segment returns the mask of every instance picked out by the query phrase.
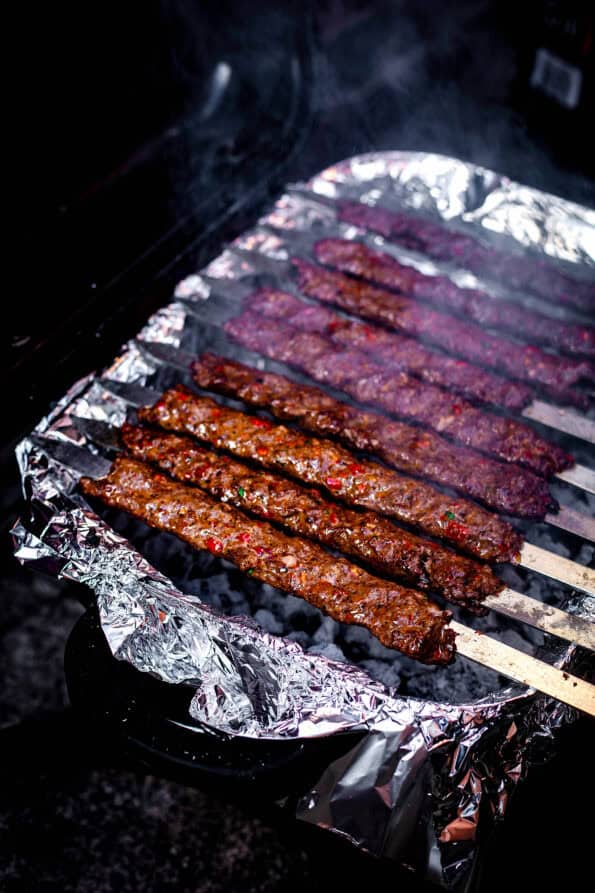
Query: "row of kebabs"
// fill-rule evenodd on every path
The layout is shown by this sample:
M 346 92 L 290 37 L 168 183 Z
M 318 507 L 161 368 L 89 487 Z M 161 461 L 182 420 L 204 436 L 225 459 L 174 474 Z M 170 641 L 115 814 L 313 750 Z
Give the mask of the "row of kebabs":
M 585 358 L 576 359 L 550 353 L 533 346 L 539 332 L 546 327 L 552 332 L 558 327 L 571 328 L 573 338 L 587 352 L 594 331 L 586 326 L 568 324 L 523 308 L 523 312 L 528 318 L 523 326 L 517 325 L 515 336 L 530 341 L 529 345 L 510 340 L 506 335 L 485 332 L 493 328 L 494 306 L 500 319 L 508 311 L 500 305 L 506 303 L 483 295 L 474 314 L 470 296 L 474 290 L 458 287 L 447 277 L 426 275 L 359 241 L 328 238 L 316 242 L 312 250 L 318 264 L 296 258 L 294 264 L 298 285 L 303 294 L 396 329 L 408 336 L 425 341 L 473 364 L 494 369 L 489 378 L 490 386 L 485 393 L 488 402 L 499 403 L 511 409 L 519 409 L 533 399 L 532 385 L 540 386 L 564 401 L 574 403 L 583 401 L 571 387 L 582 378 L 593 378 L 594 366 Z M 501 374 L 517 379 L 516 391 L 509 380 L 502 378 Z M 448 295 L 460 297 L 457 301 L 447 302 L 440 298 Z M 576 348 L 566 348 L 575 356 L 582 351 Z M 420 280 L 425 284 L 423 290 L 415 286 Z
M 448 615 L 420 593 L 374 577 L 353 563 L 332 556 L 306 538 L 344 552 L 388 577 L 395 577 L 420 590 L 431 590 L 480 614 L 485 597 L 497 594 L 504 586 L 489 566 L 478 561 L 516 561 L 522 537 L 506 521 L 467 500 L 451 498 L 425 483 L 399 474 L 375 462 L 361 459 L 336 443 L 228 407 L 179 386 L 166 391 L 154 406 L 139 409 L 139 420 L 152 427 L 123 426 L 122 439 L 132 459 L 118 459 L 108 478 L 82 481 L 83 491 L 130 512 L 148 523 L 228 559 L 255 578 L 306 598 L 338 620 L 363 624 L 385 644 L 426 662 L 447 663 L 455 653 Z M 307 395 L 310 427 L 314 425 L 316 401 L 321 419 L 330 398 L 317 388 L 300 386 L 281 376 L 260 371 L 207 353 L 193 367 L 194 378 L 201 387 L 234 395 L 281 416 L 296 417 L 291 407 L 301 407 L 301 397 Z M 476 558 L 465 557 L 440 544 L 398 528 L 390 517 L 459 547 Z M 335 415 L 340 432 L 357 430 L 357 410 L 333 400 L 337 407 L 353 413 L 351 426 Z M 267 523 L 271 521 L 297 536 L 289 537 Z M 204 450 L 197 440 L 219 451 Z
M 378 259 L 365 244 L 325 239 L 315 247 L 316 259 L 335 268 L 330 270 L 299 260 L 295 264 L 301 292 L 386 327 L 373 326 L 339 316 L 327 307 L 304 304 L 294 293 L 262 288 L 248 299 L 241 314 L 225 323 L 226 334 L 243 346 L 293 367 L 359 401 L 425 426 L 420 428 L 338 401 L 323 391 L 207 353 L 193 367 L 194 380 L 202 388 L 235 397 L 278 418 L 299 423 L 300 430 L 235 410 L 179 386 L 166 392 L 154 406 L 139 410 L 140 421 L 151 427 L 125 425 L 121 435 L 129 456 L 117 460 L 109 476 L 98 481 L 82 480 L 83 490 L 193 544 L 230 560 L 251 576 L 308 599 L 338 620 L 363 624 L 386 645 L 429 663 L 448 663 L 454 655 L 454 632 L 447 626 L 450 616 L 421 593 L 371 575 L 358 564 L 332 555 L 317 543 L 330 547 L 387 576 L 481 613 L 483 600 L 504 588 L 487 563 L 516 560 L 523 540 L 505 520 L 466 499 L 450 497 L 429 484 L 403 475 L 376 462 L 357 458 L 346 446 L 371 453 L 394 468 L 450 486 L 492 508 L 519 516 L 541 518 L 554 505 L 544 477 L 572 465 L 572 458 L 519 421 L 479 409 L 471 400 L 518 411 L 534 397 L 530 388 L 435 351 L 408 336 L 422 337 L 455 353 L 561 392 L 592 369 L 588 363 L 568 360 L 488 336 L 478 344 L 470 325 L 368 283 L 368 279 L 401 291 L 428 286 Z M 398 528 L 391 518 L 447 543 L 442 545 Z
M 595 283 L 581 280 L 562 271 L 553 263 L 543 258 L 518 255 L 484 244 L 471 234 L 452 230 L 440 222 L 416 215 L 406 210 L 395 211 L 381 206 L 372 206 L 358 201 L 340 200 L 334 204 L 339 220 L 379 234 L 388 239 L 439 261 L 447 261 L 525 293 L 532 294 L 555 304 L 563 304 L 590 313 L 595 301 Z M 537 339 L 558 346 L 581 350 L 595 354 L 595 339 L 576 327 L 561 322 L 553 327 L 545 326 L 536 333 Z M 533 332 L 536 318 L 523 316 L 523 310 L 513 303 L 499 303 L 490 310 L 496 328 L 523 329 L 525 319 Z

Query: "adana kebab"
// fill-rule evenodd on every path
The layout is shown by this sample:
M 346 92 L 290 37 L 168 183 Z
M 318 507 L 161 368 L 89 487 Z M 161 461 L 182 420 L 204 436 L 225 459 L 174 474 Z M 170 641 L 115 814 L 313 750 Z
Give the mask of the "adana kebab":
M 395 264 L 403 271 L 403 291 L 411 296 L 421 298 L 435 305 L 464 315 L 482 325 L 524 336 L 529 340 L 541 342 L 571 352 L 595 356 L 595 330 L 585 326 L 569 324 L 550 316 L 528 309 L 516 302 L 495 299 L 483 290 L 459 287 L 446 276 L 424 274 L 407 265 L 395 260 Z M 339 219 L 370 229 L 390 238 L 390 226 L 382 225 L 388 222 L 386 213 L 381 211 L 380 220 L 376 220 L 375 209 L 364 206 L 363 215 L 359 210 L 361 206 L 354 203 L 342 207 L 339 213 Z M 425 253 L 435 258 L 439 258 L 440 246 L 431 245 Z M 465 251 L 461 256 L 457 256 L 457 261 L 465 265 Z
M 96 437 L 116 448 L 123 444 L 134 457 L 157 466 L 176 479 L 199 487 L 220 500 L 258 517 L 272 521 L 294 534 L 302 535 L 363 561 L 380 572 L 421 590 L 431 590 L 477 614 L 492 609 L 550 633 L 595 650 L 595 625 L 550 606 L 537 605 L 535 600 L 505 587 L 489 567 L 459 555 L 446 548 L 403 531 L 379 515 L 368 511 L 354 511 L 324 498 L 316 491 L 269 472 L 253 468 L 230 458 L 201 448 L 190 438 L 125 424 L 118 437 L 110 426 L 96 421 L 78 420 L 86 436 Z
M 277 320 L 246 312 L 224 324 L 225 332 L 243 346 L 304 371 L 315 380 L 344 391 L 360 402 L 376 406 L 395 415 L 416 421 L 479 451 L 508 462 L 518 463 L 547 476 L 573 465 L 573 459 L 560 448 L 541 437 L 532 428 L 517 420 L 488 413 L 434 386 L 428 385 L 402 372 L 387 370 L 385 365 L 377 363 L 360 351 L 350 349 L 338 350 L 328 338 L 312 333 L 302 332 Z
M 178 433 L 187 433 L 241 458 L 247 458 L 264 467 L 281 472 L 322 489 L 348 504 L 370 509 L 395 518 L 454 544 L 474 556 L 490 561 L 516 561 L 523 539 L 508 523 L 478 506 L 464 500 L 450 498 L 428 484 L 405 477 L 372 461 L 358 459 L 346 449 L 328 440 L 314 438 L 304 433 L 221 405 L 210 398 L 197 396 L 182 385 L 166 391 L 153 406 L 139 408 L 139 420 Z
M 214 296 L 228 295 L 230 290 L 240 300 L 246 296 L 250 282 L 256 287 L 261 284 L 258 277 L 272 275 L 278 280 L 291 275 L 291 270 L 295 269 L 290 261 L 277 258 L 264 253 L 253 246 L 248 248 L 232 245 L 230 250 L 242 263 L 242 269 L 238 271 L 239 282 L 206 275 L 201 275 L 201 280 Z M 524 417 L 591 443 L 595 443 L 595 422 L 587 417 L 539 399 L 535 399 L 519 413 Z M 577 466 L 557 474 L 559 478 L 594 493 L 595 480 L 592 472 L 582 466 Z M 187 296 L 180 296 L 179 300 L 187 307 L 193 307 L 200 302 Z M 276 237 L 285 238 L 285 230 L 266 224 L 265 229 L 273 231 Z M 571 402 L 576 402 L 576 388 L 564 393 L 570 396 Z M 332 277 L 337 276 L 342 278 L 343 274 L 324 271 Z M 582 403 L 585 395 L 581 395 L 577 402 Z M 333 303 L 331 296 L 330 289 L 328 302 Z M 194 308 L 191 312 L 195 315 L 200 315 Z
M 320 547 L 299 538 L 286 536 L 263 522 L 255 522 L 233 507 L 216 502 L 202 492 L 171 481 L 137 460 L 122 458 L 116 460 L 107 476 L 97 480 L 81 479 L 82 490 L 109 505 L 128 512 L 157 529 L 173 533 L 196 549 L 203 549 L 231 561 L 250 576 L 304 598 L 338 621 L 364 626 L 385 645 L 426 663 L 449 664 L 455 656 L 455 635 L 461 653 L 478 662 L 595 716 L 595 686 L 453 621 L 449 626 L 450 613 L 439 609 L 419 593 L 376 578 L 347 561 L 330 556 Z
M 422 579 L 423 587 L 428 588 L 426 577 L 430 575 L 441 585 L 447 585 L 457 600 L 476 613 L 491 609 L 539 629 L 595 651 L 595 626 L 590 622 L 499 585 L 498 593 L 489 594 L 495 582 L 488 569 L 478 564 L 483 582 L 477 583 L 476 563 L 443 549 L 444 561 L 438 552 L 428 554 L 428 549 L 439 548 L 422 541 L 420 553 L 414 541 L 399 540 L 402 533 L 376 516 L 377 528 L 367 525 L 356 527 L 354 538 L 352 529 L 336 530 L 334 517 L 329 517 L 330 529 L 326 523 L 320 495 L 282 479 L 283 485 L 279 486 L 275 475 L 251 469 L 224 456 L 202 450 L 189 438 L 126 426 L 126 436 L 129 446 L 136 451 L 147 450 L 156 464 L 186 483 L 193 477 L 192 482 L 224 502 L 230 502 L 243 511 L 250 505 L 250 515 L 272 519 L 291 532 L 306 530 L 310 539 L 344 545 L 360 557 L 371 555 L 380 568 L 390 575 L 402 572 Z M 57 462 L 94 479 L 103 478 L 112 470 L 112 462 L 71 443 L 32 435 L 33 442 Z M 451 626 L 462 638 L 464 654 L 475 659 L 482 655 L 480 661 L 500 670 L 512 659 L 518 664 L 522 655 L 495 641 L 487 651 L 476 638 L 480 635 L 452 622 Z M 98 420 L 73 417 L 74 424 L 86 439 L 110 450 L 118 451 L 123 447 L 122 431 Z M 250 500 L 242 486 L 234 487 L 239 479 L 234 478 L 236 466 L 237 472 L 256 484 L 256 495 Z M 351 521 L 352 512 L 328 502 L 330 513 L 335 512 L 337 525 Z M 299 500 L 300 511 L 293 510 L 285 495 L 287 486 Z M 394 553 L 393 544 L 403 543 L 406 552 L 405 560 Z M 373 537 L 373 530 L 385 532 L 390 541 L 385 544 Z M 475 597 L 464 592 L 463 575 L 475 589 Z M 314 505 L 306 501 L 312 495 L 316 500 L 313 518 L 302 514 Z M 566 679 L 558 677 L 555 689 L 545 689 L 558 698 L 560 682 Z M 136 404 L 141 392 L 137 389 L 135 393 L 123 391 Z M 180 441 L 190 445 L 190 450 L 177 448 Z M 541 678 L 543 669 L 540 664 L 538 678 L 531 673 L 533 679 Z M 228 463 L 233 469 L 229 472 L 221 463 Z M 595 592 L 595 574 L 590 591 Z M 526 675 L 530 667 L 519 668 Z M 530 681 L 524 674 L 520 681 Z
M 440 312 L 422 304 L 399 291 L 399 273 L 392 268 L 393 258 L 371 249 L 363 243 L 340 239 L 323 239 L 314 244 L 314 254 L 318 261 L 335 269 L 323 271 L 318 267 L 300 259 L 295 259 L 300 289 L 310 296 L 341 307 L 355 314 L 424 339 L 455 355 L 480 365 L 504 371 L 507 375 L 544 387 L 558 399 L 572 401 L 574 395 L 569 390 L 580 378 L 593 378 L 593 367 L 586 361 L 574 361 L 547 353 L 535 347 L 519 344 L 485 332 L 480 326 Z
M 521 566 L 588 593 L 595 594 L 595 573 L 588 568 L 524 541 L 517 561 Z M 162 395 L 151 389 L 135 384 L 130 384 L 104 378 L 100 380 L 105 390 L 134 407 L 149 407 L 158 402 Z M 171 346 L 145 341 L 138 341 L 139 346 L 154 362 L 168 364 L 185 372 L 189 371 L 195 358 L 185 352 Z M 549 523 L 571 531 L 595 541 L 595 531 L 589 519 L 577 513 L 569 513 L 563 508 L 554 514 L 548 514 L 545 520 Z M 85 436 L 90 436 L 93 441 L 98 436 L 100 442 L 109 449 L 118 448 L 111 433 L 106 432 L 104 424 L 100 426 L 101 430 L 95 430 L 100 423 L 79 419 L 75 423 Z M 502 595 L 498 597 L 500 611 Z M 469 504 L 469 508 L 476 508 L 475 504 Z M 525 616 L 525 622 L 532 622 Z M 446 520 L 453 521 L 450 515 Z
M 218 502 L 201 491 L 170 480 L 147 465 L 134 459 L 118 457 L 108 475 L 97 480 L 82 478 L 80 483 L 84 493 L 98 498 L 108 505 L 128 512 L 155 528 L 174 534 L 197 549 L 205 549 L 232 562 L 253 578 L 304 598 L 336 620 L 364 626 L 387 647 L 397 649 L 408 656 L 430 664 L 447 664 L 453 661 L 455 632 L 447 626 L 451 615 L 426 599 L 422 594 L 375 577 L 345 559 L 329 555 L 320 546 L 300 538 L 287 536 L 265 522 L 252 520 L 234 507 Z
M 365 562 L 384 574 L 400 578 L 407 584 L 423 590 L 433 590 L 454 603 L 462 605 L 476 613 L 486 613 L 481 601 L 501 591 L 505 586 L 487 566 L 459 555 L 444 547 L 404 531 L 383 517 L 370 511 L 356 511 L 328 500 L 317 491 L 266 471 L 258 470 L 230 458 L 202 448 L 191 438 L 126 424 L 121 431 L 122 442 L 134 458 L 154 464 L 176 479 L 199 487 L 218 499 L 284 527 L 293 533 L 315 540 Z
M 542 519 L 548 511 L 556 506 L 544 479 L 527 470 L 480 456 L 472 450 L 454 444 L 433 433 L 339 401 L 316 386 L 298 383 L 280 374 L 265 372 L 223 357 L 205 352 L 193 366 L 193 376 L 200 387 L 239 399 L 251 406 L 268 410 L 279 419 L 298 422 L 302 427 L 319 436 L 336 438 L 349 447 L 373 453 L 388 464 L 402 471 L 425 477 L 455 489 L 500 511 L 517 516 Z
M 450 230 L 438 223 L 403 212 L 393 212 L 380 207 L 372 207 L 358 202 L 339 201 L 337 211 L 339 220 L 367 229 L 434 259 L 450 261 L 501 282 L 506 282 L 515 289 L 532 293 L 554 302 L 572 305 L 587 311 L 591 310 L 595 301 L 595 285 L 567 276 L 554 266 L 536 257 L 525 258 L 486 246 L 472 236 Z M 565 323 L 528 310 L 523 310 L 521 314 L 508 318 L 534 338 L 565 349 L 595 355 L 595 330 Z M 521 311 L 518 305 L 502 302 L 502 315 L 498 322 L 503 326 L 511 327 L 506 317 L 513 308 Z
M 525 408 L 535 396 L 532 390 L 523 384 L 506 379 L 463 361 L 432 350 L 422 343 L 376 325 L 344 317 L 325 306 L 306 303 L 290 293 L 271 288 L 261 288 L 246 300 L 245 306 L 254 312 L 279 319 L 296 328 L 322 335 L 345 347 L 359 349 L 392 366 L 412 374 L 426 382 L 455 392 L 466 398 L 516 411 Z

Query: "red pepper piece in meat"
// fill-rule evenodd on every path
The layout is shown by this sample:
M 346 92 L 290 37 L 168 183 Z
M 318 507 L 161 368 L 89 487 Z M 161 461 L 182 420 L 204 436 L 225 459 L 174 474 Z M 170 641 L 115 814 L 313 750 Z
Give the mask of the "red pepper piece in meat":
M 240 399 L 252 406 L 269 410 L 275 417 L 298 422 L 302 427 L 318 435 L 336 438 L 349 447 L 374 454 L 390 465 L 403 471 L 426 477 L 464 493 L 500 511 L 529 518 L 541 518 L 557 505 L 550 495 L 546 481 L 527 470 L 479 456 L 472 450 L 453 444 L 436 434 L 339 401 L 315 386 L 297 383 L 286 377 L 275 373 L 266 373 L 236 361 L 205 353 L 193 367 L 193 374 L 199 386 Z
M 237 410 L 219 405 L 212 399 L 191 394 L 181 386 L 167 390 L 154 406 L 141 408 L 138 413 L 141 421 L 178 433 L 188 433 L 215 447 L 302 481 L 329 490 L 326 480 L 331 474 L 339 483 L 332 494 L 344 502 L 391 516 L 437 537 L 450 541 L 474 556 L 489 560 L 514 560 L 520 550 L 521 538 L 508 523 L 466 500 L 453 500 L 427 484 L 403 476 L 372 461 L 361 461 L 363 473 L 337 477 L 337 469 L 347 470 L 356 459 L 352 453 L 331 441 L 318 439 L 278 424 L 266 429 L 255 429 L 249 416 Z M 463 536 L 451 536 L 443 523 L 443 513 L 452 508 L 469 532 Z
M 501 591 L 503 584 L 489 567 L 459 555 L 446 548 L 402 530 L 380 515 L 367 511 L 356 511 L 331 502 L 309 488 L 266 471 L 254 469 L 234 460 L 223 461 L 217 454 L 206 451 L 187 437 L 124 424 L 122 431 L 123 442 L 134 458 L 152 463 L 179 480 L 194 484 L 220 500 L 275 522 L 293 533 L 315 540 L 365 562 L 384 574 L 402 579 L 407 584 L 423 590 L 433 590 L 450 600 L 477 613 L 483 613 L 482 600 Z M 249 535 L 241 534 L 244 542 L 249 541 Z M 209 551 L 219 551 L 207 543 Z M 355 465 L 356 473 L 364 467 Z
M 420 593 L 377 578 L 343 559 L 329 555 L 320 547 L 298 537 L 289 537 L 267 524 L 254 521 L 233 507 L 216 501 L 199 490 L 174 482 L 156 474 L 149 465 L 125 457 L 118 457 L 108 475 L 100 480 L 83 478 L 80 483 L 83 493 L 100 499 L 108 505 L 126 511 L 153 527 L 174 534 L 198 550 L 208 548 L 211 540 L 221 544 L 218 554 L 258 580 L 304 598 L 338 621 L 352 622 L 364 626 L 386 646 L 397 649 L 411 657 L 432 664 L 449 664 L 455 656 L 454 633 L 448 626 L 450 614 L 432 603 Z M 251 540 L 242 543 L 237 535 L 240 531 L 249 533 Z

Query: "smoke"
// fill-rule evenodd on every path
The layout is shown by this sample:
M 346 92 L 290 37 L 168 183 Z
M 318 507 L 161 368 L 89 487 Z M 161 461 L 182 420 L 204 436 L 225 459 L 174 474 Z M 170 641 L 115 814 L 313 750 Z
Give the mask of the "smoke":
M 595 204 L 593 181 L 570 169 L 565 169 L 551 147 L 528 129 L 524 106 L 519 102 L 522 62 L 531 49 L 531 36 L 526 36 L 513 3 L 431 1 L 421 4 L 405 0 L 365 3 L 333 1 L 319 6 L 316 18 L 319 39 L 316 56 L 314 149 L 307 159 L 323 160 L 323 166 L 348 155 L 371 150 L 405 149 L 444 153 L 491 168 L 530 185 L 567 196 L 585 204 Z
M 579 172 L 562 167 L 553 150 L 528 129 L 524 107 L 517 102 L 523 60 L 531 49 L 532 30 L 518 20 L 518 8 L 508 0 L 426 0 L 421 4 L 411 0 L 330 0 L 314 3 L 265 3 L 249 5 L 232 0 L 202 4 L 181 1 L 163 6 L 174 72 L 186 96 L 187 118 L 180 137 L 174 177 L 178 210 L 199 216 L 201 226 L 240 204 L 258 213 L 286 181 L 306 178 L 340 159 L 366 151 L 395 149 L 439 152 L 494 169 L 515 179 L 586 204 L 595 204 L 594 184 Z

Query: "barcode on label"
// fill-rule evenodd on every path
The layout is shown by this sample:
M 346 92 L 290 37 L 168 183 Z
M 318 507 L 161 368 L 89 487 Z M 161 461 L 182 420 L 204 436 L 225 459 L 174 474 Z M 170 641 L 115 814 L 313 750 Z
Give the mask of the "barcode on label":
M 582 81 L 582 73 L 578 68 L 564 61 L 547 50 L 540 48 L 537 52 L 530 83 L 532 87 L 539 89 L 556 100 L 562 105 L 570 109 L 575 108 L 578 104 Z

